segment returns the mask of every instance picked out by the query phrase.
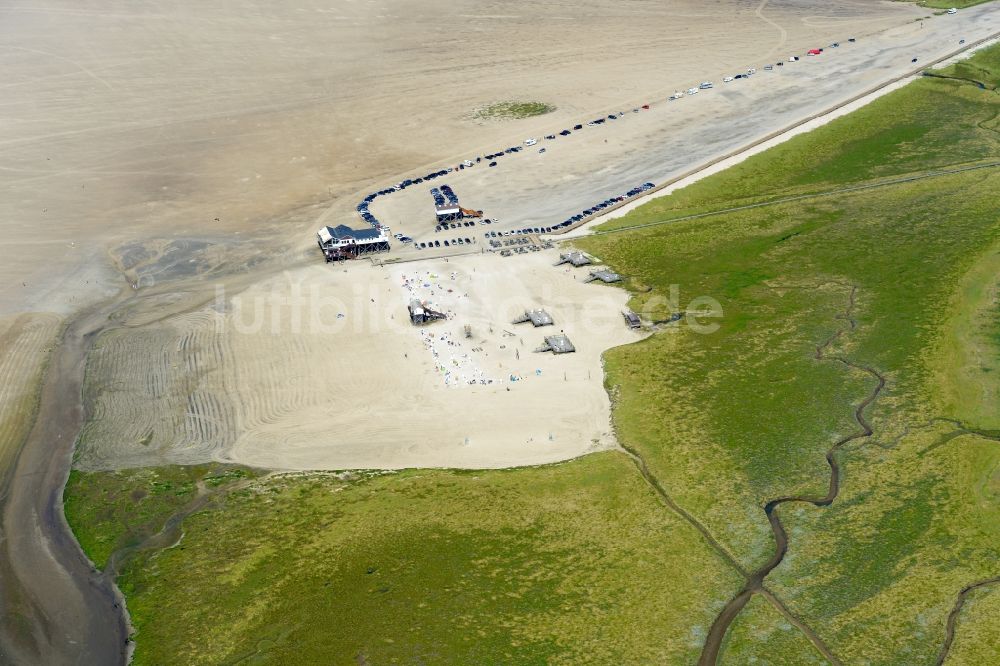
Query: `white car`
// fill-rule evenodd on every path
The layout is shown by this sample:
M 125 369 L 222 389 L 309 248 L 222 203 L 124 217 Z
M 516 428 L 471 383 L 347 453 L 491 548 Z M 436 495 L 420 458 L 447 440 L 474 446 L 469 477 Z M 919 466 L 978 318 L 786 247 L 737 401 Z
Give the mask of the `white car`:
M 527 146 L 532 146 L 536 144 L 537 143 L 536 139 L 532 138 L 531 138 L 524 140 L 524 144 Z
M 957 14 L 957 8 L 954 8 L 954 7 L 947 10 L 947 14 L 952 15 Z
M 690 88 L 686 91 L 688 95 L 693 95 L 698 93 L 699 92 L 698 88 Z
M 732 82 L 735 80 L 733 76 L 725 76 L 723 80 L 725 83 Z
M 714 87 L 712 82 L 704 82 L 699 85 L 699 88 L 703 90 L 708 89 L 710 89 Z
M 392 236 L 398 240 L 402 240 L 404 237 L 405 236 L 401 233 L 397 233 Z
M 464 160 L 463 163 L 464 166 L 468 167 L 472 167 L 474 163 L 470 160 Z
M 756 73 L 757 72 L 756 68 L 751 68 L 747 70 L 747 74 L 750 75 L 752 75 Z
M 683 92 L 676 91 L 676 92 L 668 98 L 671 100 L 676 100 L 681 98 L 685 95 L 684 94 Z

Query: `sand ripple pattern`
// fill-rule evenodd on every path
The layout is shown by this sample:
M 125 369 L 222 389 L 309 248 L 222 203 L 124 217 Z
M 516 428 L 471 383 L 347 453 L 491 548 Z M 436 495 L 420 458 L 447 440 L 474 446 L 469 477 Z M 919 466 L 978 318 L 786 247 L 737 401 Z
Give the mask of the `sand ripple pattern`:
M 60 317 L 50 314 L 24 314 L 0 319 L 0 460 L 5 460 L 17 450 L 27 433 L 44 364 L 59 327 Z
M 385 381 L 371 380 L 364 371 L 371 352 L 346 353 L 330 364 L 327 335 L 240 331 L 232 317 L 207 309 L 147 325 L 110 331 L 101 337 L 88 360 L 86 393 L 89 416 L 77 452 L 77 466 L 87 469 L 105 469 L 155 464 L 192 463 L 231 458 L 229 450 L 239 440 L 275 450 L 309 444 L 329 436 L 328 425 L 316 416 L 337 414 L 337 394 L 392 391 Z M 351 410 L 352 419 L 365 424 L 374 415 L 375 403 L 367 403 Z

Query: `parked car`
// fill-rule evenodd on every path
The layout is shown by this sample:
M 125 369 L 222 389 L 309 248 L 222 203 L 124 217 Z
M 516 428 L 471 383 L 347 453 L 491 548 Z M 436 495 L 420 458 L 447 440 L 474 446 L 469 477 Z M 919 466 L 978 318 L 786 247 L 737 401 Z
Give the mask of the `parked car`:
M 531 138 L 524 140 L 524 144 L 527 146 L 532 146 L 536 144 L 537 143 L 536 139 L 532 138 Z
M 583 126 L 582 124 L 576 124 L 575 126 L 574 124 L 573 130 L 580 130 L 584 127 Z
M 547 140 L 553 140 L 557 137 L 555 135 L 551 134 L 550 135 L 546 135 L 545 138 Z
M 488 167 L 493 167 L 497 166 L 497 162 L 495 161 L 493 161 L 488 164 Z
M 734 81 L 734 77 L 732 76 L 725 76 L 723 80 L 725 83 L 732 82 Z
M 706 89 L 710 89 L 714 87 L 712 82 L 711 82 L 705 81 L 707 82 L 703 82 L 699 85 L 699 89 L 705 90 Z

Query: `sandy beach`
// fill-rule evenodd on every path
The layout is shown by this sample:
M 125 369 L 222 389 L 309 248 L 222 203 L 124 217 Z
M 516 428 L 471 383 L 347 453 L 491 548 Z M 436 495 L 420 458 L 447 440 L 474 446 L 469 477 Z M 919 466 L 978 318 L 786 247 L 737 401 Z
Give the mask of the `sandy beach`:
M 584 284 L 588 269 L 553 265 L 559 254 L 552 250 L 508 258 L 490 254 L 376 267 L 365 261 L 336 266 L 319 265 L 288 272 L 230 296 L 221 294 L 204 308 L 143 324 L 138 312 L 132 324 L 106 333 L 97 342 L 87 370 L 92 413 L 78 449 L 77 466 L 87 469 L 223 460 L 276 469 L 313 469 L 433 467 L 502 467 L 559 461 L 614 445 L 601 358 L 603 350 L 641 338 L 623 324 L 627 292 L 598 283 Z M 406 307 L 414 298 L 447 315 L 447 319 L 414 327 Z M 536 353 L 548 334 L 567 334 L 578 350 L 570 354 Z M 550 327 L 511 323 L 526 310 L 542 308 L 555 320 Z

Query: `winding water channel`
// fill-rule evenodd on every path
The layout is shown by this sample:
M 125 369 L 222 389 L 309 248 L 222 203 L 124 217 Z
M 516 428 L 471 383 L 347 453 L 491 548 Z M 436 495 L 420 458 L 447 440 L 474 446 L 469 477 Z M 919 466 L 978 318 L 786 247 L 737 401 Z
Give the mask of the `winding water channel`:
M 841 356 L 827 357 L 826 350 L 846 332 L 852 331 L 858 326 L 853 316 L 857 287 L 852 285 L 846 311 L 842 316 L 848 323 L 847 327 L 841 328 L 815 349 L 815 359 L 837 362 L 849 368 L 865 372 L 876 380 L 876 387 L 855 407 L 854 418 L 860 429 L 837 440 L 828 450 L 825 457 L 830 469 L 830 479 L 827 493 L 823 497 L 787 496 L 768 501 L 763 507 L 769 522 L 775 542 L 775 552 L 767 562 L 749 575 L 743 588 L 726 604 L 711 626 L 699 660 L 699 666 L 714 666 L 717 662 L 722 644 L 730 626 L 754 594 L 761 592 L 765 578 L 782 562 L 788 550 L 788 535 L 782 524 L 777 510 L 782 504 L 800 502 L 807 503 L 817 507 L 830 506 L 838 496 L 840 484 L 840 467 L 836 457 L 839 450 L 845 445 L 853 441 L 869 437 L 874 433 L 863 412 L 875 401 L 885 386 L 886 378 L 874 369 Z M 839 659 L 828 653 L 827 658 L 839 665 Z

